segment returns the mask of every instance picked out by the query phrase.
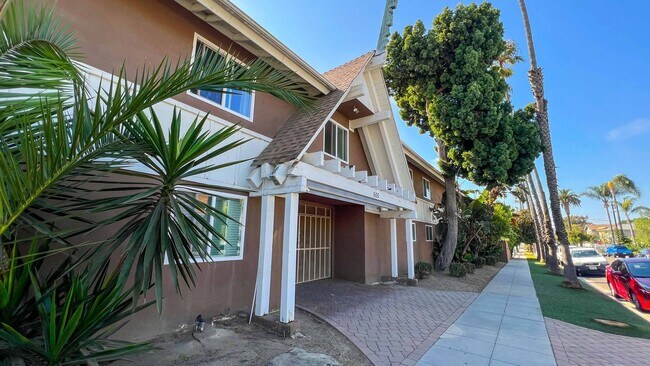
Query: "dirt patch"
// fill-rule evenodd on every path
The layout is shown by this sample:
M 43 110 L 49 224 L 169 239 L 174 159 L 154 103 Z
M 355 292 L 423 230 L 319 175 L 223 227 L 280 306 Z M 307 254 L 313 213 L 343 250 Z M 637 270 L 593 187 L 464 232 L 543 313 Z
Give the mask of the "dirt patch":
M 500 269 L 504 267 L 506 263 L 499 262 L 494 266 L 486 266 L 476 269 L 474 274 L 468 274 L 464 277 L 457 278 L 449 275 L 448 271 L 440 272 L 434 271 L 430 277 L 426 279 L 419 280 L 418 286 L 434 290 L 443 291 L 459 291 L 480 293 L 487 285 L 494 276 L 498 273 Z
M 211 326 L 207 324 L 204 333 L 199 333 L 188 331 L 171 334 L 158 338 L 153 343 L 158 349 L 149 353 L 130 358 L 131 362 L 121 361 L 113 365 L 154 365 L 158 366 L 185 365 L 265 365 L 275 356 L 290 351 L 294 348 L 301 348 L 308 352 L 322 353 L 334 357 L 343 365 L 372 365 L 363 353 L 350 341 L 333 327 L 304 311 L 296 308 L 296 320 L 300 322 L 300 333 L 292 339 L 279 337 L 255 325 L 248 325 L 246 318 L 235 318 L 228 322 Z
M 627 328 L 630 326 L 629 324 L 613 320 L 606 319 L 594 318 L 594 321 L 603 324 L 610 326 L 622 328 Z

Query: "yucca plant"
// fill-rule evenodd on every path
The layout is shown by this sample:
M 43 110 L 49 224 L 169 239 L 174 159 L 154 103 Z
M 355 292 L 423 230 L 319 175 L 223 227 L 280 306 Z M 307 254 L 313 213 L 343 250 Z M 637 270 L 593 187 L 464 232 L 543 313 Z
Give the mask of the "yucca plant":
M 180 113 L 174 112 L 170 121 L 162 121 L 155 109 L 155 104 L 192 89 L 220 92 L 226 89 L 267 92 L 300 108 L 308 107 L 311 98 L 291 78 L 258 59 L 244 66 L 235 59 L 198 49 L 194 57 L 173 63 L 165 59 L 156 67 L 139 69 L 129 81 L 124 67 L 95 91 L 87 85 L 83 68 L 74 59 L 79 55 L 73 35 L 53 15 L 52 8 L 25 6 L 20 0 L 0 3 L 0 219 L 0 357 L 16 357 L 51 364 L 97 363 L 144 350 L 148 347 L 107 340 L 132 312 L 140 310 L 137 299 L 153 287 L 159 312 L 162 308 L 163 282 L 169 280 L 179 292 L 183 283 L 191 286 L 196 278 L 196 254 L 205 260 L 218 241 L 226 241 L 209 221 L 233 219 L 195 198 L 194 193 L 205 189 L 218 190 L 218 186 L 193 183 L 191 177 L 241 162 L 211 163 L 220 156 L 246 142 L 237 138 L 237 126 L 209 132 L 207 116 L 198 117 L 190 126 L 182 126 Z M 112 236 L 98 238 L 98 229 L 115 223 L 120 227 Z M 134 162 L 147 168 L 149 175 L 127 169 Z M 164 278 L 162 268 L 166 258 L 171 276 Z M 132 285 L 125 286 L 132 272 L 135 276 Z

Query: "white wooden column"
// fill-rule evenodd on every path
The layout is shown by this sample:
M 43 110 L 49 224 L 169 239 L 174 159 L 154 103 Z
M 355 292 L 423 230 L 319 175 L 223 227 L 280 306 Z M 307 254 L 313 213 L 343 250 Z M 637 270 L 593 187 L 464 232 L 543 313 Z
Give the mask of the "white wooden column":
M 273 249 L 274 214 L 275 204 L 275 196 L 269 195 L 265 195 L 261 197 L 261 212 L 260 235 L 259 255 L 257 275 L 255 303 L 255 315 L 262 316 L 269 313 L 270 292 L 271 282 L 271 272 Z
M 412 219 L 406 219 L 406 229 L 405 231 L 407 255 L 408 276 L 409 280 L 415 278 L 414 267 L 413 239 Z
M 285 197 L 285 206 L 283 240 L 281 293 L 280 322 L 284 323 L 288 323 L 294 320 L 295 310 L 295 292 L 297 247 L 298 213 L 299 193 L 287 193 Z
M 397 246 L 397 232 L 396 219 L 394 218 L 389 219 L 390 223 L 390 245 L 391 245 L 390 249 L 391 257 L 391 276 L 395 278 L 399 276 L 398 269 Z

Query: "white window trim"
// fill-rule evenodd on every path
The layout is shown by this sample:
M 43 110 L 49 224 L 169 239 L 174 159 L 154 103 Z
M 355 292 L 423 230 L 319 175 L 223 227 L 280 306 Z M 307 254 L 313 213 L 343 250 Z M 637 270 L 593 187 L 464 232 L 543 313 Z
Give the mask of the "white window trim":
M 433 226 L 431 225 L 425 225 L 425 240 L 428 242 L 433 242 Z M 431 239 L 428 238 L 427 232 L 430 228 L 431 232 Z
M 335 156 L 326 152 L 325 151 L 325 134 L 326 134 L 325 130 L 327 127 L 327 123 L 325 123 L 323 129 L 322 128 L 323 136 L 323 154 L 332 158 L 340 160 L 345 163 L 349 165 L 350 151 L 349 147 L 350 145 L 350 130 L 341 124 L 330 118 L 327 122 L 331 122 L 336 125 L 340 128 L 347 132 L 346 160 Z M 335 136 L 337 138 L 338 138 L 336 134 Z
M 193 92 L 189 90 L 185 93 L 192 97 L 219 108 L 225 111 L 250 122 L 253 122 L 255 102 L 255 91 L 251 91 L 251 106 L 250 117 L 237 112 L 228 108 L 221 104 L 215 102 L 198 94 L 193 93 Z M 216 45 L 197 33 L 194 33 L 194 37 L 192 47 L 191 62 L 194 62 L 194 60 L 197 43 L 199 41 L 206 45 L 214 51 L 221 53 L 225 57 L 229 57 L 244 66 L 246 66 L 246 64 L 231 54 L 229 54 L 220 47 L 216 46 Z
M 243 260 L 245 239 L 247 207 L 248 196 L 246 195 L 222 192 L 192 188 L 192 192 L 200 192 L 207 195 L 220 197 L 230 199 L 238 199 L 242 200 L 242 217 L 239 223 L 241 227 L 240 244 L 240 252 L 238 256 L 219 256 L 213 257 L 208 254 L 209 258 L 205 259 L 198 257 L 194 257 L 197 263 L 210 263 L 214 262 L 237 261 Z M 164 265 L 168 265 L 169 263 L 167 256 L 165 256 Z M 211 218 L 212 221 L 215 218 Z
M 412 183 L 414 179 L 414 174 L 413 169 L 409 168 L 408 171 L 409 169 L 409 173 L 411 181 Z
M 417 234 L 417 229 L 416 222 L 413 222 L 412 225 L 412 240 L 413 242 L 417 241 L 417 237 L 416 232 Z
M 431 198 L 431 188 L 430 181 L 427 179 L 423 177 L 422 179 L 423 181 L 423 197 L 430 200 Z M 424 190 L 425 186 L 424 182 L 426 181 L 427 182 L 428 190 Z

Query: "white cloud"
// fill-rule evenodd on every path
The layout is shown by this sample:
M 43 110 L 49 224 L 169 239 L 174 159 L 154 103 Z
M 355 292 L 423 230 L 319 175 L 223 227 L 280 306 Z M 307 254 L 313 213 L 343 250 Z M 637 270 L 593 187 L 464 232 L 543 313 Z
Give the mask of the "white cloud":
M 621 141 L 641 135 L 650 132 L 650 119 L 637 119 L 628 123 L 613 129 L 608 132 L 605 138 L 610 141 Z

